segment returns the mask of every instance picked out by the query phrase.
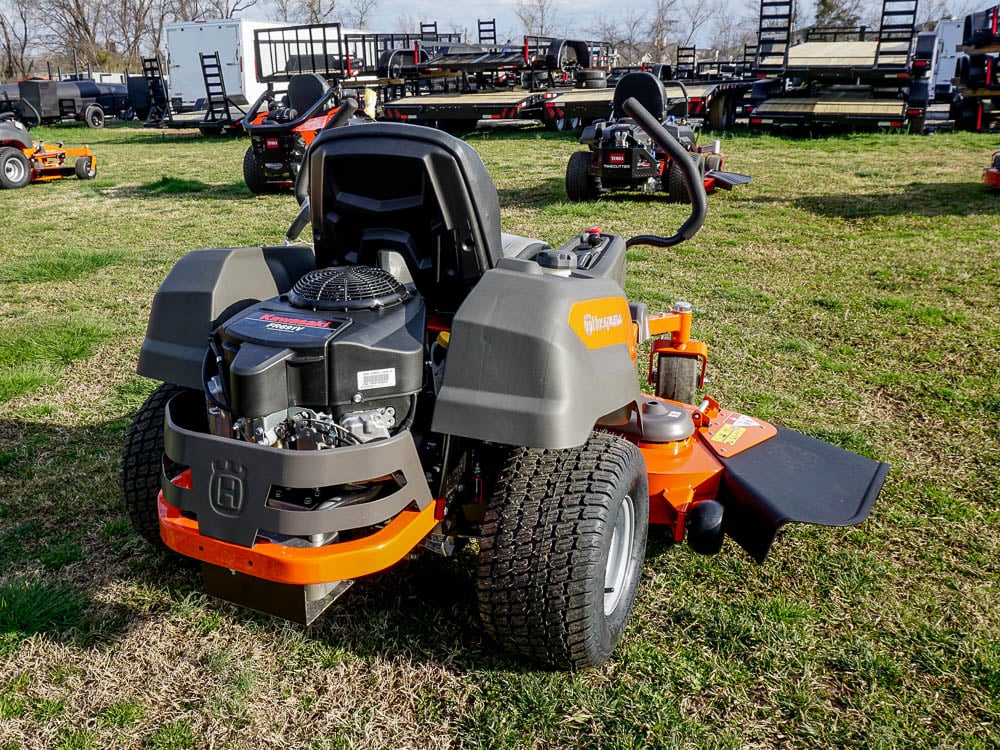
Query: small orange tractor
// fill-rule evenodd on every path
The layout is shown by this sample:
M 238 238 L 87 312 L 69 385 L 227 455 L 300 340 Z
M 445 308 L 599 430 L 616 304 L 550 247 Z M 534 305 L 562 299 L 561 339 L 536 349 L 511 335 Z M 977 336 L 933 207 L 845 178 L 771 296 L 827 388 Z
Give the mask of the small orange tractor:
M 12 119 L 12 113 L 0 114 L 0 189 L 14 189 L 23 187 L 30 182 L 50 181 L 74 174 L 80 179 L 93 179 L 96 175 L 96 159 L 88 147 L 65 149 L 60 142 L 54 145 L 32 141 L 23 125 Z

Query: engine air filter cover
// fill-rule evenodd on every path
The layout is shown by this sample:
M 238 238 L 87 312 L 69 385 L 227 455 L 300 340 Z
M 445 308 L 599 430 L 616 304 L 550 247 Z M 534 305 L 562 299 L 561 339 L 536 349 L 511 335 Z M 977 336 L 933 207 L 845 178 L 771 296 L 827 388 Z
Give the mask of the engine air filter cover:
M 407 289 L 391 274 L 383 269 L 367 266 L 340 266 L 318 269 L 306 274 L 295 283 L 288 297 L 290 303 L 299 308 L 323 310 L 355 310 L 387 307 L 400 303 L 408 297 Z

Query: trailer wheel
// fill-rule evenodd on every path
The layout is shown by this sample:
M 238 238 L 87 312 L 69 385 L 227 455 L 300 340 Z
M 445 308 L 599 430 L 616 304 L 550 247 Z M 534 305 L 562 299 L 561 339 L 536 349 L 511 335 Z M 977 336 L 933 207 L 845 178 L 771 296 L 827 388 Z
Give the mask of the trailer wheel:
M 26 156 L 18 149 L 10 147 L 0 148 L 0 187 L 7 189 L 15 189 L 23 187 L 29 183 L 31 174 L 30 165 Z
M 565 117 L 557 118 L 554 121 L 555 130 L 560 132 L 577 130 L 580 126 L 581 120 L 577 117 Z
M 568 163 L 566 174 L 566 187 L 567 197 L 572 201 L 576 202 L 593 199 L 599 196 L 595 178 L 589 172 L 590 163 L 592 158 L 590 151 L 577 151 L 572 154 Z
M 84 119 L 89 128 L 96 129 L 103 128 L 105 123 L 105 114 L 103 108 L 96 104 L 88 106 L 84 112 Z
M 713 131 L 719 132 L 725 130 L 727 122 L 727 113 L 728 97 L 723 96 L 718 98 L 713 99 L 708 109 L 709 128 Z
M 479 609 L 486 631 L 506 649 L 558 668 L 579 669 L 598 666 L 608 659 L 621 637 L 636 594 L 643 561 L 648 527 L 648 486 L 644 462 L 637 446 L 610 434 L 593 433 L 583 446 L 565 450 L 515 449 L 508 458 L 487 509 L 480 544 L 477 583 Z
M 656 372 L 655 393 L 657 397 L 687 404 L 696 404 L 698 383 L 700 375 L 700 362 L 697 358 L 666 354 L 660 354 L 657 359 Z
M 154 391 L 135 415 L 127 434 L 120 472 L 120 484 L 125 510 L 134 529 L 145 539 L 157 548 L 167 549 L 160 536 L 157 504 L 164 451 L 164 417 L 166 404 L 174 396 L 186 390 L 173 384 L 163 384 Z
M 96 178 L 96 167 L 92 156 L 84 156 L 77 159 L 74 166 L 74 171 L 78 179 L 83 180 L 90 180 Z
M 272 188 L 258 164 L 251 145 L 245 152 L 243 167 L 243 171 L 245 182 L 251 193 L 256 194 L 261 194 L 272 192 Z

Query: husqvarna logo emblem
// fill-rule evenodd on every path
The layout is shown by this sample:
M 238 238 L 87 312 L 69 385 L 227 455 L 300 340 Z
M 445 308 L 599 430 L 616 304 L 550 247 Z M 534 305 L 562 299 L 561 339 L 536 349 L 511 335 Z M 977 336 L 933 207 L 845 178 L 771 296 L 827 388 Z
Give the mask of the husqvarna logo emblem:
M 583 315 L 583 322 L 584 330 L 587 336 L 591 336 L 598 331 L 607 331 L 623 325 L 623 317 L 620 313 L 606 316 L 597 316 L 590 314 Z
M 212 463 L 212 473 L 209 490 L 211 507 L 218 513 L 227 516 L 237 516 L 242 512 L 245 495 L 245 487 L 246 469 L 238 463 L 226 460 Z

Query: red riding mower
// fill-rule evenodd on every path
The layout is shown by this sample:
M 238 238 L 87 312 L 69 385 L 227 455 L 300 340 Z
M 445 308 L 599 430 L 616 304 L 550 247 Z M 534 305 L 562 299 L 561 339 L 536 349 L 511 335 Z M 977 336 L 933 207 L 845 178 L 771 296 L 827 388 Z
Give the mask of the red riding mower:
M 177 263 L 155 295 L 137 371 L 163 383 L 139 410 L 128 433 L 121 476 L 125 507 L 136 530 L 153 544 L 201 562 L 205 588 L 213 595 L 302 623 L 310 623 L 357 579 L 384 570 L 419 550 L 449 556 L 468 538 L 478 539 L 478 605 L 485 631 L 516 654 L 563 668 L 588 668 L 607 661 L 622 635 L 639 583 L 650 522 L 702 553 L 719 552 L 727 535 L 762 562 L 782 525 L 792 522 L 845 526 L 864 521 L 881 488 L 889 466 L 728 409 L 696 391 L 703 384 L 707 347 L 691 337 L 692 307 L 683 301 L 660 315 L 624 297 L 626 249 L 637 244 L 670 247 L 694 236 L 704 220 L 707 204 L 702 176 L 687 150 L 632 98 L 621 106 L 666 156 L 681 162 L 693 213 L 673 236 L 624 237 L 588 229 L 555 250 L 540 240 L 501 234 L 498 193 L 474 148 L 436 129 L 392 123 L 332 129 L 316 138 L 299 178 L 309 189 L 284 246 L 192 251 Z M 640 393 L 636 368 L 637 346 L 651 339 L 654 397 Z M 311 218 L 314 245 L 288 244 Z
M 293 75 L 288 83 L 287 91 L 280 94 L 269 88 L 251 107 L 242 123 L 252 142 L 245 154 L 243 168 L 245 182 L 251 193 L 258 194 L 293 188 L 305 152 L 320 131 L 329 126 L 343 124 L 347 118 L 336 118 L 341 109 L 336 101 L 337 89 L 328 85 L 325 79 L 316 73 Z
M 0 113 L 0 189 L 14 189 L 23 187 L 30 182 L 50 181 L 74 174 L 81 180 L 93 179 L 96 175 L 96 159 L 88 147 L 65 149 L 60 142 L 54 146 L 40 142 L 33 142 L 23 124 L 13 119 L 13 113 Z
M 996 189 L 1000 189 L 1000 151 L 993 153 L 991 166 L 985 169 L 983 175 L 983 182 L 988 186 Z
M 683 116 L 678 123 L 673 116 L 665 119 L 667 102 L 664 84 L 651 72 L 632 72 L 622 77 L 615 88 L 612 116 L 609 121 L 595 123 L 584 130 L 579 143 L 589 146 L 589 150 L 573 153 L 566 168 L 566 195 L 573 201 L 593 200 L 608 191 L 625 190 L 640 190 L 646 193 L 666 192 L 671 200 L 686 203 L 691 201 L 682 165 L 657 145 L 654 139 L 625 113 L 622 105 L 630 98 L 635 98 L 649 112 L 662 121 L 662 125 L 687 152 L 684 158 L 694 162 L 705 192 L 712 193 L 718 188 L 727 189 L 751 182 L 751 177 L 723 170 L 725 159 L 719 150 L 717 140 L 709 147 L 697 147 L 694 131 Z M 686 112 L 688 96 L 682 82 L 673 81 L 684 93 Z

